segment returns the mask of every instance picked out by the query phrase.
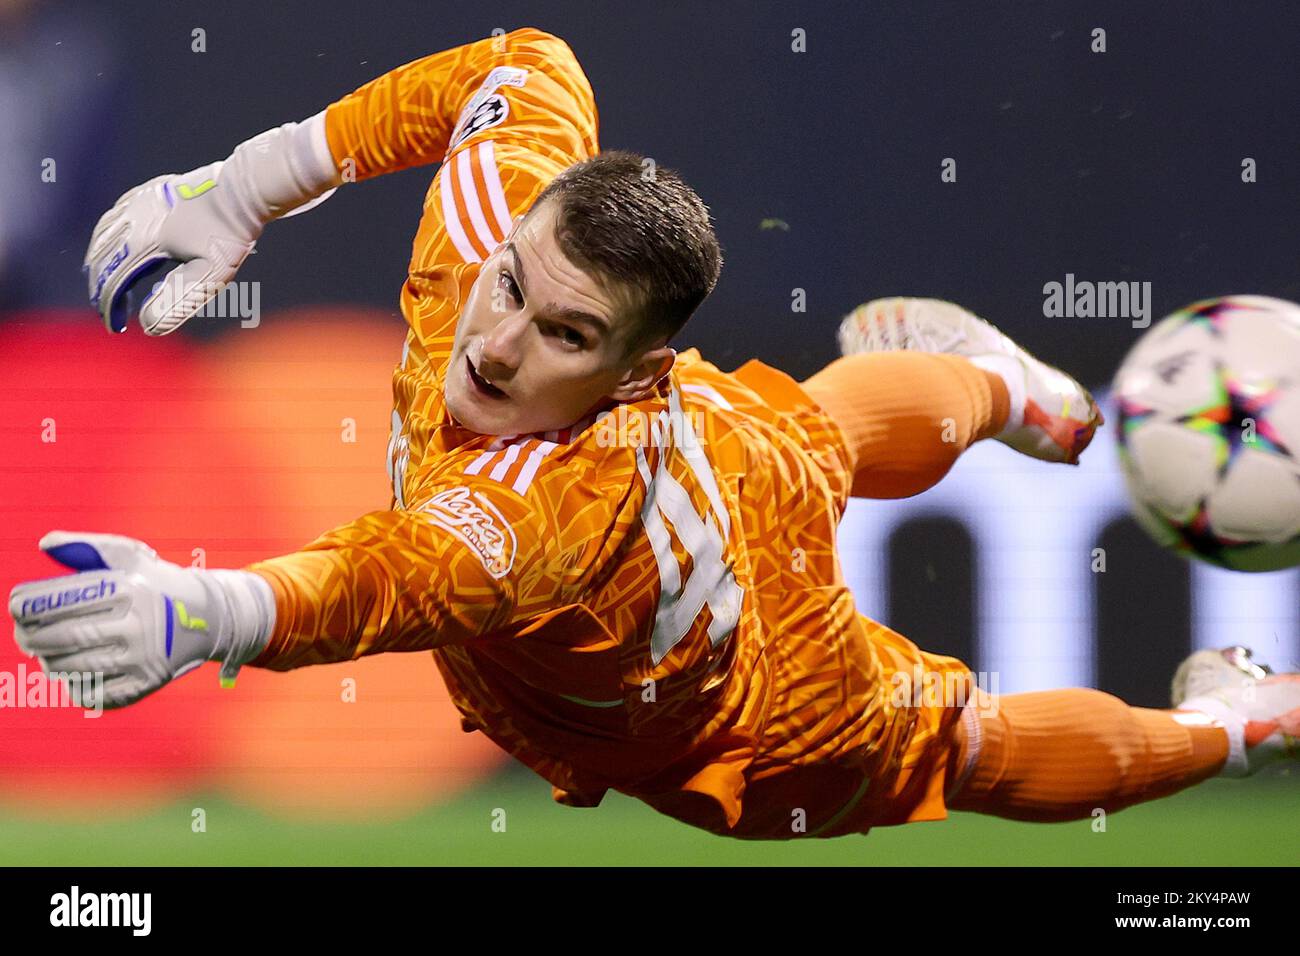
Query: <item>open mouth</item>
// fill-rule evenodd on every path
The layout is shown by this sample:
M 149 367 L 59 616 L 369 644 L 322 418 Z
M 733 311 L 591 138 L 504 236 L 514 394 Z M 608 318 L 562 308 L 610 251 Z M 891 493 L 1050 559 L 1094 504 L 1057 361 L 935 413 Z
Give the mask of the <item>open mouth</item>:
M 472 386 L 477 393 L 487 398 L 502 399 L 507 397 L 505 392 L 488 382 L 477 373 L 471 361 L 467 356 L 466 361 L 467 374 Z

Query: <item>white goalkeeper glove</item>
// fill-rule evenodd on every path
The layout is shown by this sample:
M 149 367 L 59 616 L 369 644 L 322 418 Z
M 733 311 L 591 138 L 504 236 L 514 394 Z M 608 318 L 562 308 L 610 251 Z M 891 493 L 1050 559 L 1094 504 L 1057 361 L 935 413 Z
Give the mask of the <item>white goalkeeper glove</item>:
M 21 583 L 11 590 L 9 609 L 15 621 L 15 641 L 25 654 L 38 657 L 46 674 L 101 674 L 102 700 L 81 698 L 82 707 L 116 708 L 131 704 L 206 661 L 220 661 L 222 686 L 231 686 L 240 666 L 255 658 L 266 647 L 275 623 L 275 600 L 269 583 L 251 571 L 187 569 L 163 560 L 143 542 L 119 535 L 81 534 L 52 531 L 38 544 L 48 555 L 79 574 Z
M 235 275 L 270 221 L 302 212 L 329 197 L 342 180 L 329 151 L 323 111 L 300 123 L 289 123 L 267 131 L 239 145 L 229 158 L 188 172 L 159 176 L 125 193 L 97 223 L 84 261 L 91 301 L 110 331 L 123 332 L 138 302 L 141 328 L 151 336 L 169 334 L 201 310 Z M 136 288 L 148 289 L 142 303 L 132 294 Z

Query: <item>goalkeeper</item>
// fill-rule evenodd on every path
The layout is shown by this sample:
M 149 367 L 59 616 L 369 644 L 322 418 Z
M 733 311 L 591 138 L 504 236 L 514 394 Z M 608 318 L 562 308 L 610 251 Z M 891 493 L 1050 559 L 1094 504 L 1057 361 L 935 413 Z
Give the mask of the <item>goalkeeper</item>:
M 208 660 L 229 684 L 242 665 L 280 670 L 386 652 L 430 652 L 468 731 L 481 731 L 550 782 L 557 801 L 589 807 L 614 788 L 694 826 L 743 838 L 834 836 L 971 809 L 1026 820 L 1068 820 L 1172 793 L 1217 773 L 1241 775 L 1286 752 L 1300 709 L 1297 678 L 1268 675 L 1241 652 L 1195 654 L 1177 674 L 1174 711 L 1133 708 L 1100 691 L 1079 689 L 988 697 L 961 661 L 928 653 L 856 610 L 835 556 L 835 530 L 850 496 L 903 497 L 933 486 L 970 444 L 990 437 L 1044 461 L 1075 462 L 1102 420 L 1090 396 L 1071 377 L 1038 361 L 983 321 L 949 303 L 892 298 L 858 308 L 841 326 L 842 357 L 802 384 L 755 360 L 730 373 L 668 344 L 716 284 L 722 259 L 706 208 L 679 176 L 634 153 L 600 152 L 592 89 L 565 43 L 536 29 L 524 29 L 419 59 L 378 78 L 308 119 L 261 133 L 218 163 L 152 180 L 126 194 L 95 228 L 86 261 L 92 301 L 115 332 L 136 312 L 147 334 L 168 334 L 189 319 L 236 273 L 270 221 L 306 209 L 343 183 L 436 162 L 400 301 L 409 329 L 393 376 L 394 416 L 388 459 L 392 504 L 325 533 L 298 551 L 232 570 L 179 569 L 140 542 L 115 535 L 51 532 L 40 546 L 74 574 L 18 585 L 9 598 L 18 644 L 52 671 L 103 673 L 105 707 L 125 707 Z M 922 674 L 944 694 L 897 695 L 900 675 Z

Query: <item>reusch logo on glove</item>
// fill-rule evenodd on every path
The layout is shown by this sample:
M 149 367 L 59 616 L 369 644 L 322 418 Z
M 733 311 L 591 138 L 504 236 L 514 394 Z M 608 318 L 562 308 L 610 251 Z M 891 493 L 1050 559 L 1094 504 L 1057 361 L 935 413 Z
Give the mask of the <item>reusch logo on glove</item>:
M 92 584 L 82 588 L 69 589 L 52 594 L 39 595 L 23 601 L 20 611 L 20 616 L 43 613 L 113 595 L 116 591 L 116 583 L 107 579 L 102 579 L 96 584 Z
M 122 248 L 105 266 L 98 275 L 95 292 L 91 300 L 92 306 L 98 306 L 102 293 L 103 288 L 108 279 L 126 260 L 129 254 L 129 247 L 125 242 Z

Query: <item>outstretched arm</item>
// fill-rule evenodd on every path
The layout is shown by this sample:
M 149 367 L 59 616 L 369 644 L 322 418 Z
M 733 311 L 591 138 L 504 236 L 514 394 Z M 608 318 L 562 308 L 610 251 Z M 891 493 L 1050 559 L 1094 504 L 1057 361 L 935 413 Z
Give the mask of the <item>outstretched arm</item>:
M 270 222 L 312 207 L 341 184 L 440 161 L 464 141 L 491 129 L 496 139 L 542 142 L 556 156 L 590 155 L 596 151 L 595 108 L 579 110 L 557 125 L 556 99 L 590 104 L 590 87 L 562 40 L 530 27 L 426 56 L 382 75 L 300 123 L 285 123 L 238 145 L 227 159 L 183 173 L 158 176 L 124 194 L 96 225 L 84 262 L 90 298 L 109 330 L 121 332 L 138 305 L 142 328 L 150 335 L 166 335 L 194 316 L 237 272 Z
M 275 599 L 275 625 L 264 648 L 250 665 L 279 670 L 352 659 L 381 652 L 426 650 L 467 641 L 508 625 L 512 619 L 552 607 L 564 585 L 564 562 L 552 547 L 557 532 L 545 526 L 540 510 L 509 489 L 479 478 L 420 495 L 418 507 L 370 513 L 331 531 L 292 554 L 255 563 L 245 568 L 270 583 Z
M 220 662 L 223 681 L 230 684 L 242 665 L 280 670 L 352 659 L 379 652 L 424 650 L 467 641 L 561 605 L 595 563 L 582 547 L 564 548 L 552 509 L 488 478 L 464 476 L 423 490 L 418 508 L 367 514 L 325 534 L 296 553 L 259 562 L 239 571 L 184 568 L 163 560 L 144 543 L 123 536 L 53 532 L 41 540 L 42 550 L 76 574 L 27 582 L 12 589 L 9 606 L 20 650 L 39 659 L 48 674 L 78 675 L 78 685 L 99 687 L 96 698 L 78 701 L 84 706 L 116 708 L 135 702 L 208 660 Z

